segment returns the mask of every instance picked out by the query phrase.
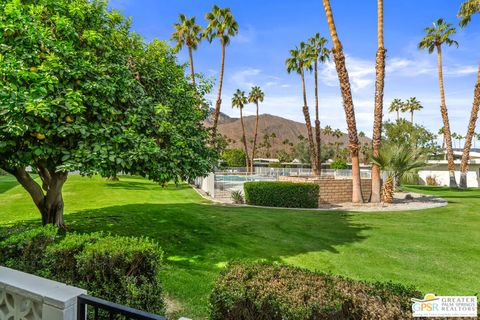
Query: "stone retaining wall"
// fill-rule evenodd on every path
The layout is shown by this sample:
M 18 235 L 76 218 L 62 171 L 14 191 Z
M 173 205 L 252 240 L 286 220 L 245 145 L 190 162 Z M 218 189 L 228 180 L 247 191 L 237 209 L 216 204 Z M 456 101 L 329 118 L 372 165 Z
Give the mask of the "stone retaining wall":
M 331 176 L 325 176 L 313 178 L 311 177 L 302 177 L 280 176 L 278 181 L 297 182 L 297 183 L 304 182 L 317 183 L 320 185 L 319 204 L 329 204 L 351 202 L 352 198 L 352 179 L 336 179 Z M 365 202 L 369 201 L 371 194 L 371 179 L 361 179 L 362 195 Z

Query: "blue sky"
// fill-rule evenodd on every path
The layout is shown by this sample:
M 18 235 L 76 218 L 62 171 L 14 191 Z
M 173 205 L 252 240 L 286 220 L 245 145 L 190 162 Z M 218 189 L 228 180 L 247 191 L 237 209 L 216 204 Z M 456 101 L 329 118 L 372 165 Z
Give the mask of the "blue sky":
M 266 96 L 260 112 L 272 114 L 303 122 L 300 78 L 295 74 L 287 74 L 284 63 L 291 48 L 318 32 L 330 40 L 321 0 L 301 0 L 241 0 L 196 1 L 188 0 L 112 0 L 109 4 L 133 19 L 133 29 L 147 40 L 155 38 L 168 41 L 180 13 L 197 17 L 197 23 L 206 26 L 204 16 L 214 4 L 224 7 L 230 7 L 239 24 L 240 33 L 227 48 L 222 112 L 237 117 L 238 110 L 231 109 L 230 95 L 238 88 L 247 91 L 253 85 L 261 86 Z M 385 109 L 396 97 L 404 99 L 415 96 L 423 103 L 424 109 L 415 116 L 417 122 L 436 132 L 441 126 L 440 108 L 436 54 L 429 55 L 426 51 L 419 51 L 416 46 L 423 35 L 423 29 L 441 16 L 457 26 L 456 14 L 463 0 L 385 0 L 385 45 L 387 49 L 387 74 L 385 90 Z M 344 47 L 353 90 L 358 128 L 370 135 L 373 121 L 374 69 L 376 46 L 376 0 L 353 1 L 349 0 L 330 0 L 340 38 Z M 480 58 L 480 17 L 476 17 L 466 29 L 459 29 L 456 38 L 460 44 L 459 48 L 445 48 L 443 52 L 446 95 L 452 130 L 461 134 L 465 134 L 471 107 L 477 68 Z M 346 129 L 338 82 L 333 62 L 321 66 L 319 95 L 322 126 L 330 125 L 334 128 Z M 195 70 L 209 76 L 217 77 L 219 72 L 220 48 L 217 42 L 209 43 L 205 40 L 194 54 Z M 311 110 L 313 114 L 313 77 L 309 76 L 306 81 Z M 245 114 L 254 114 L 254 105 L 248 105 L 245 110 Z M 187 61 L 186 52 L 179 52 L 179 62 Z M 394 115 L 385 111 L 385 117 L 394 119 Z

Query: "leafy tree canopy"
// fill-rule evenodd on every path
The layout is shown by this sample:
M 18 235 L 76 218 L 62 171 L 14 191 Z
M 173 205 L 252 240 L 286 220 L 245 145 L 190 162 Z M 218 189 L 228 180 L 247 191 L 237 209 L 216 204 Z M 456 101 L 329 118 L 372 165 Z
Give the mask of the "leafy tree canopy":
M 400 119 L 394 122 L 388 121 L 383 124 L 383 138 L 384 144 L 387 144 L 399 146 L 410 146 L 416 149 L 419 148 L 423 149 L 430 154 L 435 154 L 439 152 L 439 147 L 436 141 L 437 136 L 424 127 L 418 124 L 412 124 L 411 122 L 404 119 Z
M 61 197 L 61 189 L 69 171 L 77 171 L 86 175 L 98 174 L 109 176 L 122 172 L 141 175 L 160 182 L 190 178 L 204 174 L 211 169 L 215 153 L 206 146 L 208 135 L 200 122 L 206 115 L 192 86 L 184 74 L 184 66 L 178 65 L 172 49 L 162 42 L 156 40 L 147 44 L 137 35 L 130 32 L 130 21 L 114 10 L 109 10 L 105 1 L 95 0 L 48 0 L 26 1 L 11 0 L 0 2 L 0 167 L 13 174 L 31 195 L 46 223 L 63 224 L 59 219 L 63 214 L 63 201 Z M 25 170 L 28 165 L 38 169 L 43 185 L 43 190 L 29 177 Z
M 231 148 L 229 149 L 225 149 L 222 154 L 222 158 L 227 166 L 230 167 L 243 167 L 246 165 L 245 152 L 243 149 L 237 148 Z

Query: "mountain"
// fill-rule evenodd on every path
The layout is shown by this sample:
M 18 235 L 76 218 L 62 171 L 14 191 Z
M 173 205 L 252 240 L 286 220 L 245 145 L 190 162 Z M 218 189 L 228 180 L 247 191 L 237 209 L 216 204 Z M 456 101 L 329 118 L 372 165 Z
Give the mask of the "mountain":
M 209 127 L 213 126 L 214 120 L 214 114 L 215 110 L 214 108 L 210 108 L 208 114 L 208 115 L 204 122 L 205 124 L 205 126 Z M 219 121 L 218 119 L 219 124 L 222 123 L 227 123 L 232 122 L 239 119 L 235 118 L 232 118 L 225 114 L 221 112 L 220 111 L 219 117 Z
M 257 141 L 257 145 L 263 143 L 265 135 L 270 135 L 274 134 L 275 138 L 269 138 L 268 142 L 272 145 L 268 153 L 273 157 L 277 151 L 282 150 L 288 151 L 290 148 L 289 143 L 296 144 L 300 142 L 299 136 L 307 137 L 307 132 L 305 124 L 277 116 L 266 114 L 259 115 L 259 127 Z M 240 119 L 230 117 L 221 113 L 217 130 L 220 133 L 230 139 L 230 147 L 243 148 L 241 141 L 242 133 Z M 253 147 L 251 141 L 254 135 L 256 116 L 248 116 L 244 118 L 244 122 L 249 148 Z M 343 132 L 341 137 L 337 138 L 330 135 L 324 135 L 322 131 L 322 144 L 334 143 L 338 141 L 343 144 L 342 147 L 348 146 L 348 135 Z M 365 137 L 359 137 L 360 144 L 371 144 L 371 139 Z M 257 156 L 266 156 L 267 151 L 266 148 L 260 148 Z M 207 124 L 214 123 L 212 118 Z

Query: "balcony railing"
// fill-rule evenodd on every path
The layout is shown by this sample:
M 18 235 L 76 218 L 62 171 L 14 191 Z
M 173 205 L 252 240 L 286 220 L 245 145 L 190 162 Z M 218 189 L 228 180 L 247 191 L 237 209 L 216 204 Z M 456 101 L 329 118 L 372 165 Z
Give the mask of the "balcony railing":
M 120 319 L 145 320 L 165 320 L 167 318 L 128 307 L 83 294 L 77 297 L 77 320 L 86 320 L 87 318 L 88 307 L 92 307 L 93 309 L 92 315 L 94 320 L 107 319 L 118 319 L 119 316 L 124 316 Z M 104 314 L 107 314 L 109 318 L 105 318 Z

